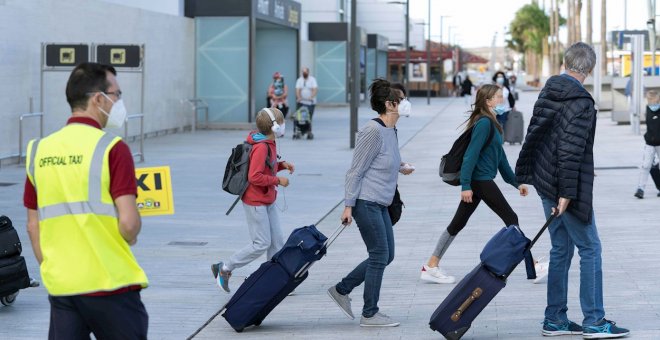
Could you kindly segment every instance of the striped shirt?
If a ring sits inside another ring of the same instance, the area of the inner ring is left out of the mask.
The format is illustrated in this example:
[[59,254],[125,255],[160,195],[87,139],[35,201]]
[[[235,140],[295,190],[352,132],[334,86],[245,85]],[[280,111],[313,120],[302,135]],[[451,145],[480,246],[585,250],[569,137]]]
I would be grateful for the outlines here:
[[351,167],[346,174],[345,189],[345,206],[354,207],[357,199],[374,202],[386,206],[391,205],[396,187],[401,160],[399,150],[397,137],[395,129],[382,126],[378,122],[370,120],[358,133]]

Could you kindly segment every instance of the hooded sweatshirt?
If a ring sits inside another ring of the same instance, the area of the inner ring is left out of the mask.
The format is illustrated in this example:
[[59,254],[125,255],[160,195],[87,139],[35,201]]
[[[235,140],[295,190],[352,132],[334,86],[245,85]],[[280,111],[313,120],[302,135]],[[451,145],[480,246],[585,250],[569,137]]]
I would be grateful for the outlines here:
[[[250,162],[248,174],[248,186],[242,197],[242,201],[248,205],[254,206],[269,205],[275,202],[277,193],[278,179],[276,175],[278,171],[284,169],[283,162],[277,162],[277,157],[275,140],[264,138],[263,134],[256,131],[251,131],[248,135],[246,141],[253,146],[250,155]],[[268,161],[272,166],[267,166],[268,149],[270,149],[270,158]]]

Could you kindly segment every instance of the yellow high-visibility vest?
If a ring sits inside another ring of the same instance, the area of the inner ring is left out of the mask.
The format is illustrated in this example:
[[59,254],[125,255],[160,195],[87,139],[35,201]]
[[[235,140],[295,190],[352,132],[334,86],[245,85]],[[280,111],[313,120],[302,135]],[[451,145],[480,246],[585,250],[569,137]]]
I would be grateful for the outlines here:
[[114,136],[92,126],[74,123],[40,140],[30,140],[27,151],[26,169],[29,179],[36,189],[38,205],[40,243],[43,259],[40,269],[43,282],[50,295],[58,296],[75,295],[103,291],[110,291],[133,285],[148,286],[147,276],[137,262],[128,245],[119,232],[117,214],[110,192],[109,153],[112,148],[121,138]]

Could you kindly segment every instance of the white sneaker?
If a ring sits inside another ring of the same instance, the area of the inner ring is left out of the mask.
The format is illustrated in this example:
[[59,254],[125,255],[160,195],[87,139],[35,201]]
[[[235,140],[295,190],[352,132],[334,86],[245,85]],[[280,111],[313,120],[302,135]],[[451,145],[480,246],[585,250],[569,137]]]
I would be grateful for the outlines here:
[[443,270],[438,267],[428,267],[427,265],[423,265],[420,278],[425,281],[437,283],[445,283],[450,284],[455,283],[455,277],[449,275]]
[[548,270],[549,266],[549,262],[542,262],[538,261],[535,265],[535,269],[537,277],[534,279],[533,283],[536,284],[547,283]]

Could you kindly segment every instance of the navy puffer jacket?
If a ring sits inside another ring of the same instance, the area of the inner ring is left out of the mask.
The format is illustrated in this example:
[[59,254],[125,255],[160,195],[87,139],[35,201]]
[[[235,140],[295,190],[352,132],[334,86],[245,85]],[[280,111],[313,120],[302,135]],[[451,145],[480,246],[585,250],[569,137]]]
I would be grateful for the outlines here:
[[590,222],[592,215],[593,186],[594,176],[593,148],[596,124],[596,111],[592,97],[575,79],[567,75],[552,76],[546,83],[537,100],[524,142],[516,166],[517,182],[532,185],[542,197],[556,201],[561,197],[572,199],[567,210],[586,223]]

